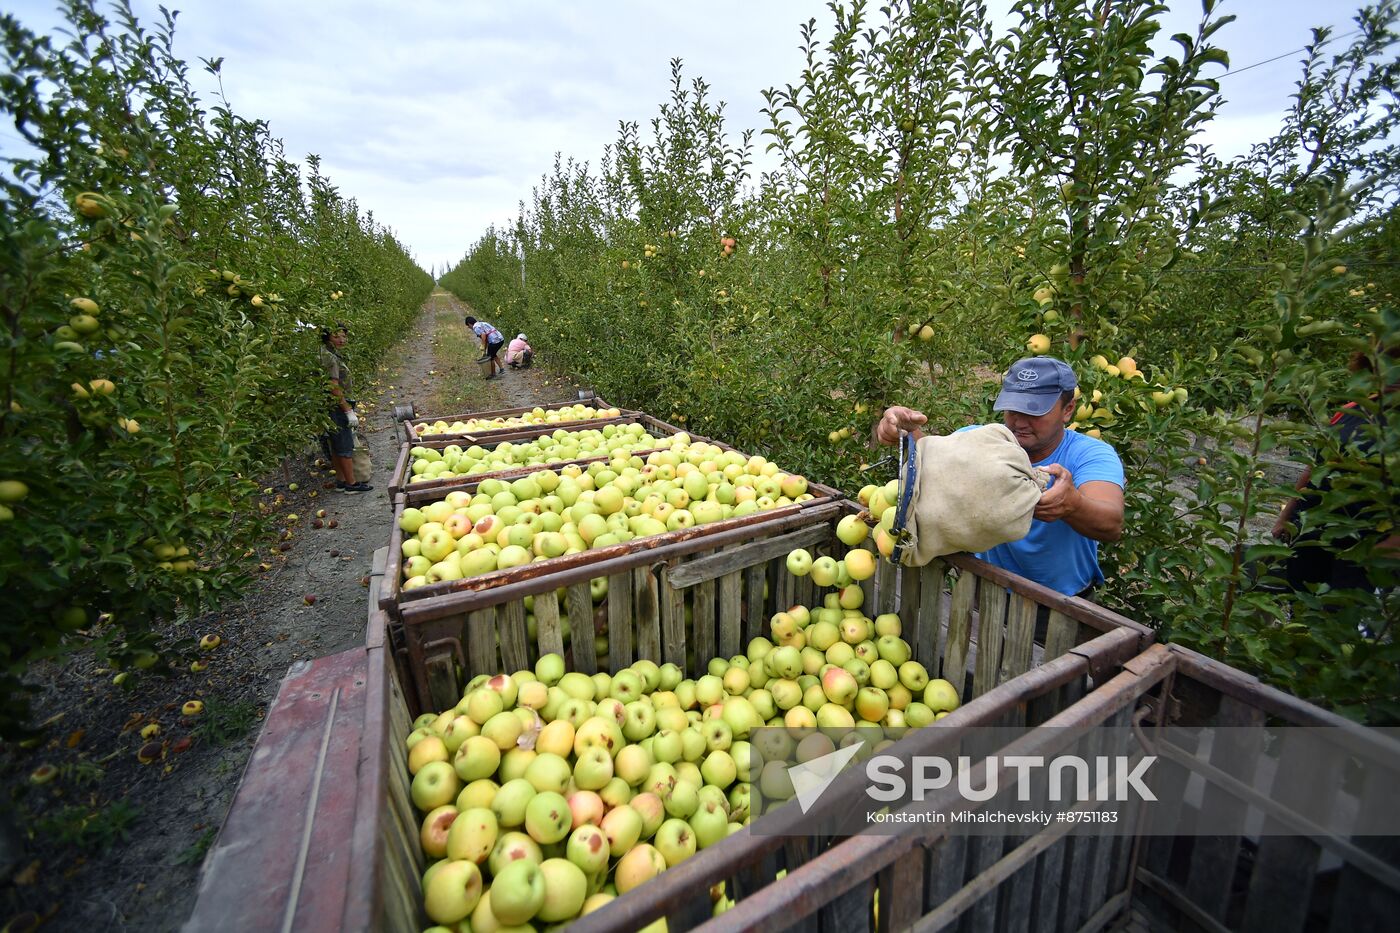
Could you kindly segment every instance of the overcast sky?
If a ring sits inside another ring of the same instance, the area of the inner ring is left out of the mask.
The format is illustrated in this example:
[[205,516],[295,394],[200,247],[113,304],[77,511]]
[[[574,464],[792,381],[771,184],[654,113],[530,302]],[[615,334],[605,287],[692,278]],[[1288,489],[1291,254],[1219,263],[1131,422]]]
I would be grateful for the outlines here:
[[[490,223],[508,223],[557,152],[595,162],[623,120],[649,121],[669,91],[669,60],[681,57],[689,77],[703,77],[726,106],[730,131],[764,128],[762,90],[800,78],[799,24],[813,17],[827,36],[832,16],[821,1],[765,0],[731,3],[535,0],[220,0],[164,0],[177,10],[176,52],[188,62],[223,57],[223,87],[240,116],[265,119],[293,158],[318,153],[333,184],[393,229],[425,269],[456,263]],[[1336,25],[1338,34],[1350,32],[1351,5],[1310,0],[1226,0],[1221,7],[1239,18],[1219,34],[1236,70],[1304,46],[1314,25]],[[1223,79],[1226,106],[1205,137],[1225,156],[1274,132],[1298,74],[1297,54]],[[61,21],[53,0],[8,0],[4,6],[35,31],[50,31]],[[1173,11],[1164,32],[1192,31],[1200,12],[1200,1],[1171,0]],[[139,19],[148,24],[158,22],[157,1],[132,0]],[[201,93],[213,89],[212,79],[195,66],[193,79]],[[0,129],[0,149],[14,131]],[[1009,7],[1009,0],[993,0],[993,10]]]

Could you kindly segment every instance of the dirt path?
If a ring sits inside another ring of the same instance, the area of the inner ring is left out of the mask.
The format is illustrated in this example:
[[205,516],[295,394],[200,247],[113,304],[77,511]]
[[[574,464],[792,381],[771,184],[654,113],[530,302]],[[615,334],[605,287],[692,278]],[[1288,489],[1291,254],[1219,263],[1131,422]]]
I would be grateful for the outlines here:
[[[206,657],[209,669],[194,674],[182,660],[167,677],[144,674],[119,688],[89,653],[33,672],[47,726],[44,741],[33,749],[6,749],[0,768],[6,804],[0,805],[0,929],[30,929],[24,921],[42,921],[44,930],[178,930],[192,910],[200,863],[228,809],[268,708],[290,664],[362,644],[367,608],[364,584],[375,550],[388,542],[391,513],[386,488],[399,449],[391,414],[395,405],[411,401],[422,416],[573,400],[577,387],[540,367],[483,383],[461,320],[467,308],[442,291],[430,297],[415,325],[377,373],[356,380],[374,464],[373,492],[349,496],[324,487],[330,475],[315,466],[314,449],[288,463],[289,477],[273,477],[262,502],[281,515],[298,515],[288,542],[269,542],[263,562],[267,567],[240,603],[170,630],[171,640],[217,634],[223,643]],[[29,784],[28,773],[45,762],[60,767],[59,777],[40,788]],[[206,712],[193,720],[181,716],[180,706],[189,699],[203,699]],[[138,762],[139,749],[158,742],[160,758],[149,765]],[[161,732],[147,741],[139,733],[154,723]],[[322,528],[311,527],[323,508]]]

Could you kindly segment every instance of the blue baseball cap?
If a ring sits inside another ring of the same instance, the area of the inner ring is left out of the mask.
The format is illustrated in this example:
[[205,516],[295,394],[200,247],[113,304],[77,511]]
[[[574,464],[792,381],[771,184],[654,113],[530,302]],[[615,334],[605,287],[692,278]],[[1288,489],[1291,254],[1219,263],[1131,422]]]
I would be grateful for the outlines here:
[[993,407],[997,411],[1008,410],[1036,417],[1046,414],[1056,405],[1063,392],[1072,391],[1077,387],[1077,379],[1071,368],[1059,359],[1044,356],[1021,359],[1010,367],[1003,380],[1002,387]]

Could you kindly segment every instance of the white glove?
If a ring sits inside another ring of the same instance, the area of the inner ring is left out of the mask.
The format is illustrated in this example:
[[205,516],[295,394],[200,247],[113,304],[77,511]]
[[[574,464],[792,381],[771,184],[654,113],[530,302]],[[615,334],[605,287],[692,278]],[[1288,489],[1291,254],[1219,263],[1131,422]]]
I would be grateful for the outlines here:
[[347,425],[351,428],[357,427],[360,423],[357,414],[352,410],[346,413]]

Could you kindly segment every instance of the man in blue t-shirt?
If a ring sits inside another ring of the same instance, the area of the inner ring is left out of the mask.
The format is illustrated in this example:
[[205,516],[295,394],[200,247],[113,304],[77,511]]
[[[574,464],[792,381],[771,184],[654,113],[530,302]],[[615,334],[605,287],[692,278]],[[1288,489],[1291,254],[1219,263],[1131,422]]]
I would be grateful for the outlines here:
[[[1032,466],[1045,470],[1053,478],[1034,511],[1030,531],[1023,539],[998,546],[977,557],[1066,595],[1083,595],[1105,580],[1097,560],[1098,543],[1117,541],[1122,535],[1124,470],[1120,459],[1109,443],[1066,429],[1073,416],[1077,379],[1068,365],[1058,359],[1042,356],[1019,360],[1008,370],[994,406],[1029,457]],[[917,438],[928,417],[912,409],[894,406],[886,411],[876,429],[877,439],[885,444],[897,443],[900,429],[911,431]]]

